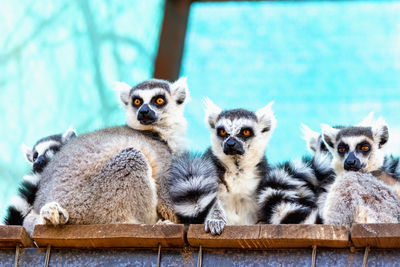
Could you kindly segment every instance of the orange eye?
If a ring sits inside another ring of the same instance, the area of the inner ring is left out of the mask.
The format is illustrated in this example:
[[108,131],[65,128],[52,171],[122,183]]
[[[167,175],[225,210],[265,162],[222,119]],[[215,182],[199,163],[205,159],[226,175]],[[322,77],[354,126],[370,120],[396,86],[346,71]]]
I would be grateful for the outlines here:
[[161,98],[157,98],[156,102],[158,105],[162,105],[165,101],[165,100]]
[[227,134],[225,130],[223,129],[221,129],[220,128],[219,133],[221,136],[225,136]]
[[141,104],[141,100],[137,98],[134,100],[134,105],[137,106],[139,106]]
[[246,129],[242,131],[242,134],[245,136],[249,136],[251,134],[250,130]]
[[366,152],[369,151],[369,147],[367,146],[363,146],[361,147],[362,151]]
[[347,150],[343,147],[341,147],[337,150],[341,153],[343,153]]

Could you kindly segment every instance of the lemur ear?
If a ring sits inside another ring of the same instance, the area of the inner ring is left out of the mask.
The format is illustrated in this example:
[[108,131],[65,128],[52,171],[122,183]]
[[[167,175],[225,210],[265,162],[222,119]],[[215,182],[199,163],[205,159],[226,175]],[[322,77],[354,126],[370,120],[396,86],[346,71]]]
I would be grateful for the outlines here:
[[189,91],[187,81],[187,77],[181,77],[171,85],[171,91],[172,97],[173,95],[175,99],[177,104],[180,105],[188,101],[189,97]]
[[221,108],[220,108],[212,102],[209,98],[205,97],[203,100],[203,102],[205,113],[205,120],[207,125],[212,129],[216,128],[215,127],[216,122],[219,115],[222,111]]
[[120,102],[122,103],[124,107],[127,107],[129,103],[129,95],[131,88],[131,86],[123,82],[115,82],[113,90],[116,92],[119,97]]
[[22,151],[23,152],[25,156],[28,161],[28,162],[32,163],[33,161],[33,152],[32,148],[31,148],[27,146],[23,143],[22,143],[21,147]]
[[76,131],[71,125],[64,134],[63,133],[61,140],[62,138],[62,143],[65,143],[69,141],[77,136]]
[[340,130],[338,129],[336,129],[326,124],[321,124],[322,132],[322,138],[325,144],[327,145],[328,149],[332,149],[334,148],[334,144],[337,135]]
[[374,112],[370,112],[357,126],[368,127],[372,125],[373,123]]
[[387,142],[389,138],[389,133],[388,126],[385,120],[381,117],[379,117],[376,121],[372,123],[372,126],[371,126],[374,139],[375,140],[377,140],[379,144],[379,148],[382,148]]
[[301,130],[303,134],[303,138],[306,142],[307,149],[308,149],[310,153],[315,154],[319,145],[319,138],[321,135],[321,134],[310,129],[307,125],[303,124],[301,124]]
[[276,119],[274,115],[274,113],[272,109],[272,106],[274,102],[270,102],[269,104],[262,108],[257,111],[256,110],[256,114],[258,121],[262,127],[261,133],[262,132],[263,133],[267,132],[271,132],[275,129],[276,123]]

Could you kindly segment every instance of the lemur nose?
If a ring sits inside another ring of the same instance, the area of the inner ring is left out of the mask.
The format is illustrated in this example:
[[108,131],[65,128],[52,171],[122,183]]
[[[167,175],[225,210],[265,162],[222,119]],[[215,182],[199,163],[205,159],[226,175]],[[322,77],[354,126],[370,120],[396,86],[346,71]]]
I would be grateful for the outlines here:
[[143,106],[139,111],[139,113],[143,115],[147,115],[150,111],[150,110],[147,106]]
[[234,140],[230,139],[228,140],[227,140],[226,144],[230,147],[234,147],[236,143]]
[[348,160],[347,159],[346,164],[350,166],[354,166],[356,164],[356,160],[354,159],[352,160]]

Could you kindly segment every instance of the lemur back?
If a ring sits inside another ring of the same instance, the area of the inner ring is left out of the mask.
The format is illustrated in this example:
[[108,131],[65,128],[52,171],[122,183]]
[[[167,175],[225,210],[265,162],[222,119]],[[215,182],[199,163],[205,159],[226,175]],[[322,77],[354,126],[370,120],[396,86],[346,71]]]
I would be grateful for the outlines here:
[[174,83],[160,80],[150,80],[131,87],[122,83],[118,84],[117,89],[122,104],[126,111],[127,126],[122,126],[104,129],[82,135],[67,144],[53,159],[43,171],[33,211],[25,218],[24,225],[28,232],[32,233],[35,224],[42,223],[57,225],[68,223],[75,224],[122,223],[140,223],[153,224],[158,220],[157,210],[163,219],[176,220],[169,196],[165,195],[163,189],[172,155],[179,155],[183,150],[183,143],[186,126],[186,121],[183,115],[183,109],[189,96],[186,79],[182,78]]
[[326,125],[322,125],[322,133],[323,139],[332,156],[332,166],[336,173],[336,177],[328,193],[322,212],[324,221],[330,224],[337,224],[349,226],[353,223],[374,223],[399,222],[400,216],[400,200],[393,188],[385,184],[371,174],[374,172],[381,169],[384,161],[384,147],[387,143],[389,136],[388,127],[385,121],[381,118],[367,125],[346,127],[342,129],[336,129]]
[[7,213],[4,219],[5,225],[22,225],[25,217],[30,211],[34,202],[38,188],[38,184],[43,170],[55,155],[67,142],[76,137],[76,133],[73,128],[69,128],[64,134],[53,135],[42,138],[36,142],[36,144],[31,148],[23,144],[22,149],[26,158],[32,165],[32,175],[25,175],[18,190],[18,195],[13,197],[11,201],[12,203],[7,209]]

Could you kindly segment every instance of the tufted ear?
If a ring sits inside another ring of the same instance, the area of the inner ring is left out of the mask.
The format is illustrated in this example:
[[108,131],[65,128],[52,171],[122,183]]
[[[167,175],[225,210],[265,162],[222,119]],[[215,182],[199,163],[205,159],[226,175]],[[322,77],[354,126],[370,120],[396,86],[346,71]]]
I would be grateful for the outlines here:
[[320,144],[319,139],[319,138],[321,135],[321,134],[310,129],[307,125],[303,124],[301,124],[301,130],[303,134],[303,138],[306,142],[307,149],[308,149],[310,153],[315,154]]
[[62,143],[65,143],[69,141],[77,136],[76,131],[71,125],[67,130],[62,136]]
[[370,112],[357,126],[366,127],[368,127],[372,125],[373,123],[374,112]]
[[210,99],[206,97],[206,98],[203,99],[203,103],[205,112],[205,120],[207,125],[212,129],[214,129],[219,115],[222,111],[218,106],[213,103]]
[[322,138],[324,142],[327,146],[329,150],[333,149],[334,148],[334,144],[337,135],[340,130],[338,129],[336,129],[326,124],[321,124],[322,132]]
[[113,90],[116,92],[119,98],[119,100],[123,105],[125,109],[128,106],[129,102],[129,95],[131,90],[131,86],[123,82],[115,82]]
[[374,122],[373,122],[371,126],[373,135],[374,141],[376,140],[378,142],[379,146],[379,148],[382,148],[388,141],[389,137],[389,133],[388,126],[385,120],[381,117],[380,117]]
[[258,121],[262,128],[261,132],[263,133],[268,132],[273,132],[275,128],[276,124],[276,119],[274,115],[274,113],[272,109],[272,106],[274,102],[270,102],[269,104],[262,108],[257,111],[256,110],[256,114]]
[[31,148],[27,146],[26,146],[23,142],[21,146],[22,152],[23,152],[25,156],[28,161],[28,162],[33,163],[33,152],[32,148]]
[[186,77],[181,77],[171,85],[171,94],[174,98],[177,104],[180,105],[188,101],[189,99],[189,91]]

